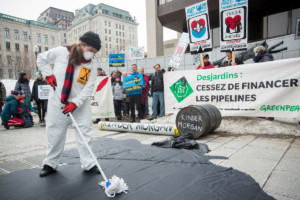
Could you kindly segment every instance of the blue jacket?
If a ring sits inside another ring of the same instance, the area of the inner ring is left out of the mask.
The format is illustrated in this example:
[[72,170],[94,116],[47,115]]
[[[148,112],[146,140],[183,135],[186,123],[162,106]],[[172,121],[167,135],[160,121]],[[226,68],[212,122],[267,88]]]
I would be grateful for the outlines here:
[[[136,90],[128,93],[128,95],[142,94],[142,89],[138,90]],[[140,73],[138,72],[134,72],[136,73],[132,73],[131,75],[137,75]],[[143,85],[145,85],[145,81],[143,77],[142,79],[143,81]]]
[[6,98],[6,102],[2,112],[1,111],[1,116],[2,120],[6,122],[7,121],[11,119],[14,115],[18,114],[17,107],[18,102],[17,101],[17,97],[13,95],[11,95]]

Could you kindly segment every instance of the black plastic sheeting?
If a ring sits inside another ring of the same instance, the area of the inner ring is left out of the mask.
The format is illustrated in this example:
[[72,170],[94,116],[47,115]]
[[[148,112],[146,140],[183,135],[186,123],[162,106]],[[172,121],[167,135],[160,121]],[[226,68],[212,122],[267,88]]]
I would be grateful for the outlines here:
[[[120,194],[113,199],[144,200],[180,200],[209,199],[247,200],[274,199],[263,191],[255,180],[247,174],[236,170],[215,165],[208,161],[209,159],[220,158],[227,159],[224,157],[214,157],[205,155],[199,150],[173,149],[160,148],[142,144],[135,140],[118,141],[110,139],[101,139],[93,142],[93,150],[99,159],[100,164],[108,177],[115,175],[123,178],[130,188],[128,194]],[[70,150],[65,152],[62,161],[68,164],[59,167],[58,172],[47,177],[41,178],[39,176],[40,169],[31,169],[14,172],[0,176],[0,199],[7,200],[15,199],[30,200],[57,200],[63,199],[82,200],[111,199],[106,196],[104,190],[97,184],[103,179],[97,175],[84,173],[80,166],[78,152],[77,150]]]

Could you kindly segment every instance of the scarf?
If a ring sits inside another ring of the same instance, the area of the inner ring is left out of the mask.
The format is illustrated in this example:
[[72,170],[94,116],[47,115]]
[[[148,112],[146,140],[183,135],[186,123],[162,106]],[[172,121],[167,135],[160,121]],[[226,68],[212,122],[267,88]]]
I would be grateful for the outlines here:
[[[69,63],[66,70],[64,82],[61,95],[61,102],[66,105],[69,104],[68,100],[72,87],[74,71],[74,66]],[[85,60],[83,57],[82,59],[82,63],[87,63],[91,61],[92,60]],[[69,46],[63,46],[66,47],[68,50],[70,54],[71,51],[71,47]]]

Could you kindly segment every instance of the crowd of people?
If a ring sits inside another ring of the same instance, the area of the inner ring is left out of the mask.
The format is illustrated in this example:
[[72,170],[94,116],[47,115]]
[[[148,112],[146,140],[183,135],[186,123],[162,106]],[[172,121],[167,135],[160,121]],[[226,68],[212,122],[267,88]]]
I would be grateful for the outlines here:
[[[136,75],[141,74],[143,78],[143,87],[140,89],[126,93],[122,82],[123,78],[128,76],[127,72],[113,71],[110,74],[112,87],[115,115],[118,120],[122,120],[122,117],[130,117],[132,122],[147,118],[150,120],[156,119],[158,116],[163,117],[165,108],[164,103],[164,91],[163,74],[165,71],[158,63],[153,66],[153,72],[149,75],[145,74],[143,67],[138,67],[135,63],[131,67],[131,73],[128,75]],[[31,113],[34,111],[32,104],[33,103],[39,118],[39,123],[44,123],[47,110],[48,100],[40,99],[38,95],[38,87],[41,85],[48,85],[47,81],[43,79],[41,72],[37,73],[32,89],[30,91],[29,81],[25,72],[21,72],[13,90],[7,98],[4,84],[0,80],[0,110],[2,121],[2,125],[7,129],[12,126],[19,127],[30,127],[34,124]],[[253,59],[254,63],[265,62],[274,60],[273,56],[269,53],[265,47],[261,46],[257,46],[254,50],[255,55]],[[225,59],[219,67],[225,67],[244,64],[239,58],[232,59],[232,52],[227,50]],[[209,60],[209,54],[203,54],[203,64],[196,67],[196,70],[215,68]],[[102,68],[97,68],[97,76],[107,76],[105,72]],[[152,114],[149,118],[149,97],[152,97]],[[99,122],[101,119],[97,119],[95,123]],[[106,122],[110,120],[105,117]],[[168,72],[173,69],[168,68]]]

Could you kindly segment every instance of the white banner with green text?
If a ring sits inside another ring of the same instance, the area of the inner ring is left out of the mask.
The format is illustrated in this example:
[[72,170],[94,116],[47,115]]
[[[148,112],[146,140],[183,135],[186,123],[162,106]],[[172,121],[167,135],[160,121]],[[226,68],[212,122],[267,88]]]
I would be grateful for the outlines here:
[[164,74],[165,108],[167,113],[173,113],[180,109],[190,105],[213,104],[221,111],[222,116],[250,116],[300,118],[300,72],[299,68],[300,64],[300,58],[295,58],[262,63],[258,63],[203,70],[194,70],[169,72]]

